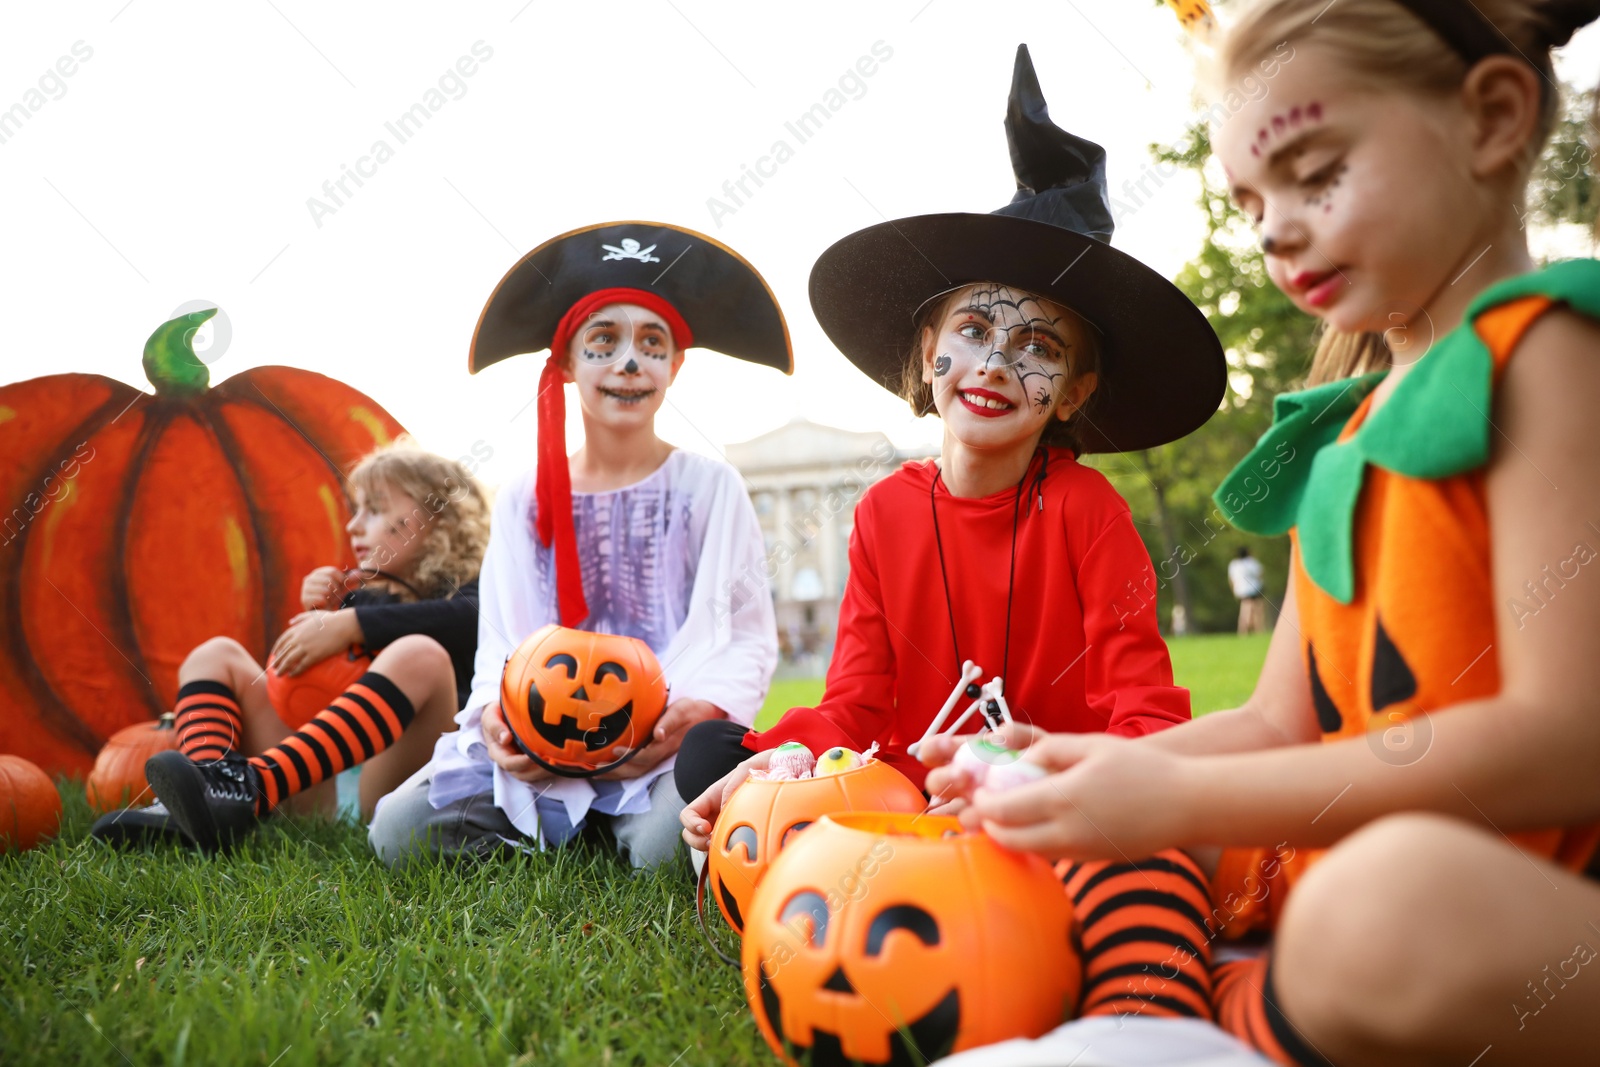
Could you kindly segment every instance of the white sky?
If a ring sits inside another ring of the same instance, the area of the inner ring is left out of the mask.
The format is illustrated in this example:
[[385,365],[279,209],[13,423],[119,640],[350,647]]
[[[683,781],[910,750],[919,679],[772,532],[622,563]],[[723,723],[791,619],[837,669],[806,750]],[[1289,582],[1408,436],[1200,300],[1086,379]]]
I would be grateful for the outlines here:
[[[762,5],[711,0],[640,0],[636,3],[315,4],[305,0],[242,0],[230,4],[110,0],[91,4],[15,6],[0,42],[0,111],[18,103],[79,40],[94,52],[0,148],[0,194],[8,206],[0,264],[0,383],[61,371],[95,372],[144,386],[139,361],[144,338],[184,302],[218,302],[231,320],[232,342],[212,364],[213,383],[256,364],[288,364],[327,373],[371,394],[433,450],[459,456],[481,441],[495,452],[479,474],[493,485],[531,462],[538,358],[516,358],[469,377],[464,366],[470,333],[490,289],[523,252],[565,229],[616,218],[656,219],[703,230],[736,248],[763,272],[784,306],[797,354],[794,379],[708,353],[693,352],[657,423],[662,437],[704,453],[775,428],[797,415],[851,429],[882,429],[903,446],[935,440],[937,432],[851,368],[816,327],[805,293],[810,266],[828,243],[885,217],[1000,207],[1014,191],[1001,124],[1016,44],[1028,42],[1056,122],[1107,147],[1113,192],[1148,166],[1147,144],[1175,140],[1193,116],[1191,64],[1176,19],[1149,0],[1074,0],[978,7],[950,0]],[[1193,183],[1180,176],[1120,223],[1113,243],[1170,276],[1195,252],[1201,233]],[[803,146],[783,126],[821,99],[879,40],[894,52],[823,129]],[[408,142],[386,130],[481,40],[493,52]],[[782,137],[795,155],[719,228],[706,203]],[[382,138],[395,153],[318,227],[306,203]],[[1591,29],[1570,49],[1564,74],[1583,85],[1596,81],[1600,40]]]

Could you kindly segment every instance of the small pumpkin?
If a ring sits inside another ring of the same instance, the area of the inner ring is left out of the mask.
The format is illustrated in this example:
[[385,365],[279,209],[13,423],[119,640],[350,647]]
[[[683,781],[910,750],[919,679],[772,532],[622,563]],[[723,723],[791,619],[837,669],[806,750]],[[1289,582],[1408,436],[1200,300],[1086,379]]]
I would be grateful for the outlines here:
[[[153,718],[175,704],[180,664],[192,649],[211,636],[233,636],[259,661],[300,606],[301,579],[318,565],[354,565],[344,528],[352,512],[342,476],[363,456],[404,431],[380,405],[354,388],[314,372],[281,366],[254,367],[210,388],[209,369],[193,352],[193,333],[216,312],[212,309],[179,316],[156,329],[144,346],[144,369],[155,395],[101,375],[61,373],[0,386],[0,661],[0,687],[13,705],[0,719],[0,750],[22,754],[48,771],[87,772],[104,741],[120,728]],[[195,575],[207,575],[204,591],[196,590]]]
[[501,703],[504,717],[518,747],[544,769],[566,777],[588,777],[620,766],[651,738],[655,726],[667,704],[667,688],[661,666],[649,646],[639,639],[567,628],[551,623],[527,637],[509,657],[502,678]]
[[35,764],[19,756],[0,754],[0,851],[31,849],[45,838],[52,837],[58,832],[62,808],[59,792],[50,777]]
[[298,730],[347,690],[370,668],[373,657],[357,644],[324,659],[291,678],[279,675],[270,657],[266,669],[266,685],[269,701],[281,720],[293,730]]
[[853,811],[923,812],[927,803],[922,793],[907,777],[882,760],[870,759],[866,763],[838,772],[801,779],[748,779],[739,785],[722,808],[712,832],[706,867],[707,883],[726,921],[735,931],[744,932],[744,916],[761,878],[795,834],[830,813]]
[[120,729],[102,748],[86,781],[86,796],[92,808],[101,813],[125,807],[147,805],[154,799],[144,772],[144,763],[157,753],[179,747],[174,713],[166,712],[159,719]]
[[952,817],[860,812],[825,816],[779,855],[755,892],[741,953],[747,999],[764,1038],[786,1063],[910,1064],[1011,1038],[1039,1036],[1071,1016],[1081,984],[1081,964],[1075,945],[1073,908],[1048,864],[1038,857],[1001,848],[983,833],[969,833]]

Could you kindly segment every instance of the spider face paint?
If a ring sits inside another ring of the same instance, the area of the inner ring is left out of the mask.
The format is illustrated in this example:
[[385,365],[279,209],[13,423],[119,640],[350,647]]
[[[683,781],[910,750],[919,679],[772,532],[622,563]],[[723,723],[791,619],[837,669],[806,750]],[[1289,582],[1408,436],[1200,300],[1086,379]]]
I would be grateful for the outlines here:
[[580,402],[588,418],[621,425],[651,418],[664,400],[664,391],[671,382],[682,359],[661,316],[632,304],[614,304],[598,309],[574,336],[570,350],[572,379],[578,384]]
[[1079,322],[1062,307],[1026,291],[986,283],[967,287],[949,297],[933,334],[934,355],[923,374],[933,387],[935,405],[952,432],[975,443],[992,444],[999,438],[1021,440],[1041,433],[1064,399],[1071,374],[1073,353],[1080,344]]

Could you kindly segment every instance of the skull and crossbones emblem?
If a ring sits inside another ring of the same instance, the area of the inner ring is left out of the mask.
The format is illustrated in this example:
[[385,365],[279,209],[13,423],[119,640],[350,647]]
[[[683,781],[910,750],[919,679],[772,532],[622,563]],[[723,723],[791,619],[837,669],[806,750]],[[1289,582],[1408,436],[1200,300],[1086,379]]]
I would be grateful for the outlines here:
[[620,247],[602,243],[602,247],[608,253],[602,257],[602,261],[623,260],[634,260],[644,263],[660,262],[659,258],[651,254],[657,246],[653,244],[649,247],[641,248],[638,240],[631,238],[625,238],[620,241]]

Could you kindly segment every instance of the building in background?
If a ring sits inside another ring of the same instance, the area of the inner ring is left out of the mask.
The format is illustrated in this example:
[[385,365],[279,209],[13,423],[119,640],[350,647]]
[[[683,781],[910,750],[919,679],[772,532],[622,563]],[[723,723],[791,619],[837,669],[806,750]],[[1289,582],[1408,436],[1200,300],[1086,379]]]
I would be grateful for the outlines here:
[[840,601],[848,573],[848,545],[856,506],[867,487],[897,469],[904,461],[938,454],[932,449],[898,450],[882,432],[854,432],[797,419],[783,427],[726,449],[726,459],[744,475],[766,542],[767,573],[774,601],[780,648],[785,664],[798,673],[823,674],[830,658]]

